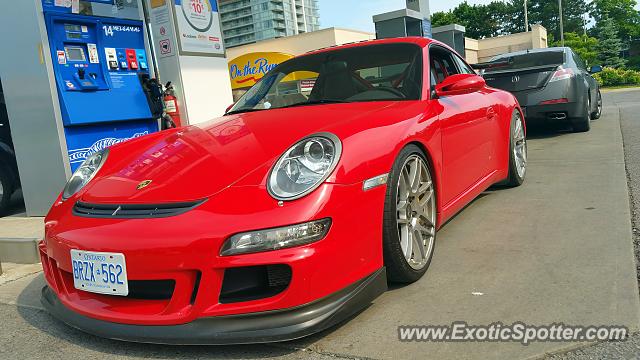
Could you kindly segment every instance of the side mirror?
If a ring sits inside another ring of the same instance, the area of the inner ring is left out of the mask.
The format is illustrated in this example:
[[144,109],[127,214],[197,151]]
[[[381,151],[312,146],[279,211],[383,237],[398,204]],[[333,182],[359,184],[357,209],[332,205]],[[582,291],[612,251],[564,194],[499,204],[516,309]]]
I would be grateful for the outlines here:
[[458,95],[467,94],[479,91],[487,86],[486,85],[485,79],[480,76],[472,74],[457,74],[448,77],[440,84],[436,85],[435,90],[437,96],[440,97]]
[[598,73],[603,71],[603,69],[601,65],[594,65],[596,66],[592,66],[589,70],[590,73],[593,74]]
[[225,111],[225,114],[228,113],[235,104],[236,103],[233,103],[227,107]]

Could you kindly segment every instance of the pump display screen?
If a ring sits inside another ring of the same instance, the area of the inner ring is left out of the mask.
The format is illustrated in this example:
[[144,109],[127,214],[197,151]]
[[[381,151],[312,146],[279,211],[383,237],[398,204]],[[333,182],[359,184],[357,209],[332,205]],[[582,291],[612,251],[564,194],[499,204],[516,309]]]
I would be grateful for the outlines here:
[[65,31],[70,32],[81,32],[81,26],[79,25],[70,24],[66,24],[64,25]]
[[72,47],[68,46],[66,47],[65,48],[65,52],[68,60],[71,61],[78,61],[78,62],[82,61],[82,62],[86,61],[86,58],[85,53],[83,48],[79,47]]

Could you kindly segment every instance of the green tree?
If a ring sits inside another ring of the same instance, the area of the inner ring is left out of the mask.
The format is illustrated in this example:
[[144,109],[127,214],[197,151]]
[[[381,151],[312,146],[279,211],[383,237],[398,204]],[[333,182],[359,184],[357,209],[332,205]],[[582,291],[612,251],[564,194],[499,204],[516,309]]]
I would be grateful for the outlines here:
[[466,35],[472,38],[480,39],[505,34],[505,24],[511,23],[511,17],[512,11],[510,5],[501,1],[496,0],[486,5],[471,5],[466,1],[460,4],[454,9],[447,12],[437,12],[432,15],[432,24],[434,27],[447,25],[456,23],[465,26],[466,30]]
[[[516,33],[525,31],[524,10],[524,0],[509,0],[499,1],[495,0],[486,5],[470,5],[465,1],[449,12],[433,14],[432,23],[436,26],[457,23],[466,27],[468,36],[475,38],[481,38]],[[540,24],[546,28],[551,36],[560,39],[558,0],[528,0],[529,16],[529,24]],[[584,33],[585,16],[589,10],[589,4],[584,0],[563,0],[563,19],[565,32]]]
[[635,9],[637,2],[636,0],[592,0],[590,14],[596,21],[598,27],[604,18],[611,18],[618,30],[619,36],[624,41],[640,38],[640,12]]
[[[599,43],[598,39],[587,35],[572,33],[565,33],[565,46],[572,48],[587,64],[589,66],[599,64],[598,57],[598,51]],[[553,41],[550,46],[561,46],[560,41]]]
[[[559,14],[559,5],[557,0],[528,0],[529,20],[530,24],[542,24],[554,38],[560,39]],[[572,32],[579,33],[584,33],[585,20],[584,18],[590,7],[585,0],[563,0],[563,15],[564,33]],[[524,22],[524,8],[523,0],[509,0],[510,6],[516,9],[513,26],[521,29]],[[512,26],[509,30],[513,32],[515,30]]]
[[622,49],[622,42],[618,35],[618,31],[615,23],[612,18],[604,17],[598,22],[599,45],[598,47],[599,59],[604,66],[616,68],[624,67],[626,61],[620,56]]
[[436,27],[448,25],[453,24],[461,24],[462,21],[455,16],[451,10],[447,12],[437,12],[432,14],[431,17],[432,27]]

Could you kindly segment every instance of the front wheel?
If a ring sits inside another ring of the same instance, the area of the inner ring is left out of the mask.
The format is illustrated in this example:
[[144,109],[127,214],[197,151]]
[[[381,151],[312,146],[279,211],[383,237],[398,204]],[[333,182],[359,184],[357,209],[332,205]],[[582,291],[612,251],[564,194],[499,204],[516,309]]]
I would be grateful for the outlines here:
[[389,179],[386,196],[383,229],[383,255],[388,277],[392,282],[407,283],[415,282],[423,276],[430,264],[434,249],[436,234],[437,213],[436,206],[436,196],[433,173],[423,151],[415,145],[409,145],[401,151],[393,166]]

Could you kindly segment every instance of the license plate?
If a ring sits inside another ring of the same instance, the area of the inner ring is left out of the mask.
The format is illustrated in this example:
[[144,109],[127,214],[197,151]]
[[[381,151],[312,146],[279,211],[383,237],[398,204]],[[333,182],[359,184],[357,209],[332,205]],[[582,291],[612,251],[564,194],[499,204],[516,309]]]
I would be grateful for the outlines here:
[[125,258],[123,254],[117,253],[94,252],[75,250],[71,250],[71,255],[74,283],[74,287],[80,290],[97,293],[124,296],[128,295],[128,285]]

